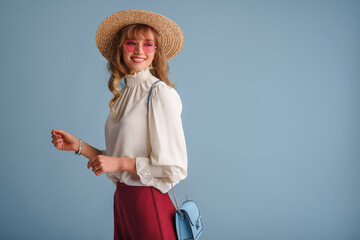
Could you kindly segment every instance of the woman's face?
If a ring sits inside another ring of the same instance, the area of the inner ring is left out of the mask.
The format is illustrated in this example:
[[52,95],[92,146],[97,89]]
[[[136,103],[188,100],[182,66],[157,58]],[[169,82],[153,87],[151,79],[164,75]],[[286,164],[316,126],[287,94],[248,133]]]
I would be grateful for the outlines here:
[[146,35],[145,35],[140,39],[127,39],[130,40],[134,40],[126,43],[127,47],[123,44],[123,59],[127,67],[131,70],[130,74],[134,74],[136,72],[140,71],[149,66],[150,66],[154,58],[156,49],[151,52],[148,51],[155,45],[155,41],[154,34],[149,30]]

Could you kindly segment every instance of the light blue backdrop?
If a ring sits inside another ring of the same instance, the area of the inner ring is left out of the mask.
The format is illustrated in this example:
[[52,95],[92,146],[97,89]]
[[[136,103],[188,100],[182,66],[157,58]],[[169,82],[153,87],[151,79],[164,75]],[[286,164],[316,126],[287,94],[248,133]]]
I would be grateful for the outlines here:
[[[199,204],[205,226],[203,239],[290,240],[360,240],[360,127],[360,83],[360,1],[149,1],[0,1],[1,50],[0,59],[1,88],[0,92],[1,114],[1,172],[0,239],[113,239],[113,195],[116,187],[105,175],[97,176],[85,167],[88,161],[85,157],[55,149],[51,142],[51,129],[63,129],[100,149],[105,149],[104,126],[109,111],[108,102],[112,96],[107,87],[108,75],[104,59],[96,49],[95,34],[98,26],[107,16],[117,11],[131,9],[144,9],[162,14],[173,20],[183,29],[185,40],[183,48],[179,55],[170,61],[170,75],[183,101],[183,122],[189,156],[189,175],[187,182],[189,196]],[[175,187],[180,199],[184,200],[182,184]]]

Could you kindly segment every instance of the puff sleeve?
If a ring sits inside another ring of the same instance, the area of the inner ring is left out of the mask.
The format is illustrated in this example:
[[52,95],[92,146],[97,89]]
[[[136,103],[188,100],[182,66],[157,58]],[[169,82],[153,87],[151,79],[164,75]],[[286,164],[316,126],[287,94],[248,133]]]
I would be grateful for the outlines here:
[[167,185],[167,189],[171,188],[170,183],[176,184],[187,177],[187,154],[185,138],[181,119],[182,105],[180,97],[175,89],[162,82],[153,86],[149,102],[148,122],[151,150],[150,157],[136,157],[136,164],[137,172],[140,177],[140,181],[145,185],[150,186],[158,186]]

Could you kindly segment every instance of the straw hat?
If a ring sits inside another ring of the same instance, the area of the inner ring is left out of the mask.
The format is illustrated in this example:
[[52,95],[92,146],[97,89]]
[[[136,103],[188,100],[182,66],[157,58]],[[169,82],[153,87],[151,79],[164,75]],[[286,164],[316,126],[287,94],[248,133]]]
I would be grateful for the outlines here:
[[142,10],[126,10],[117,12],[107,17],[99,26],[96,33],[96,44],[101,54],[108,60],[110,59],[112,53],[114,37],[119,30],[125,26],[130,24],[139,23],[148,25],[154,28],[159,34],[161,38],[163,50],[168,60],[172,58],[177,55],[180,51],[183,45],[184,38],[183,37],[183,32],[177,24],[171,20],[159,14],[153,12]]

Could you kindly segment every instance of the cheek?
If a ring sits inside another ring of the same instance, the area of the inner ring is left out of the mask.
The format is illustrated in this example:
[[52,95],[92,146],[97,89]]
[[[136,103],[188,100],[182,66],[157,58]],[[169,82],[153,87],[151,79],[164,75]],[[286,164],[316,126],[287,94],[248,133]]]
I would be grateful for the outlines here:
[[149,61],[153,61],[155,56],[155,54],[151,54],[153,55],[148,55],[148,57]]
[[122,54],[124,61],[127,57],[127,54],[123,49]]
[[124,61],[127,61],[130,57],[129,58],[130,54],[123,49],[122,52],[122,54]]

